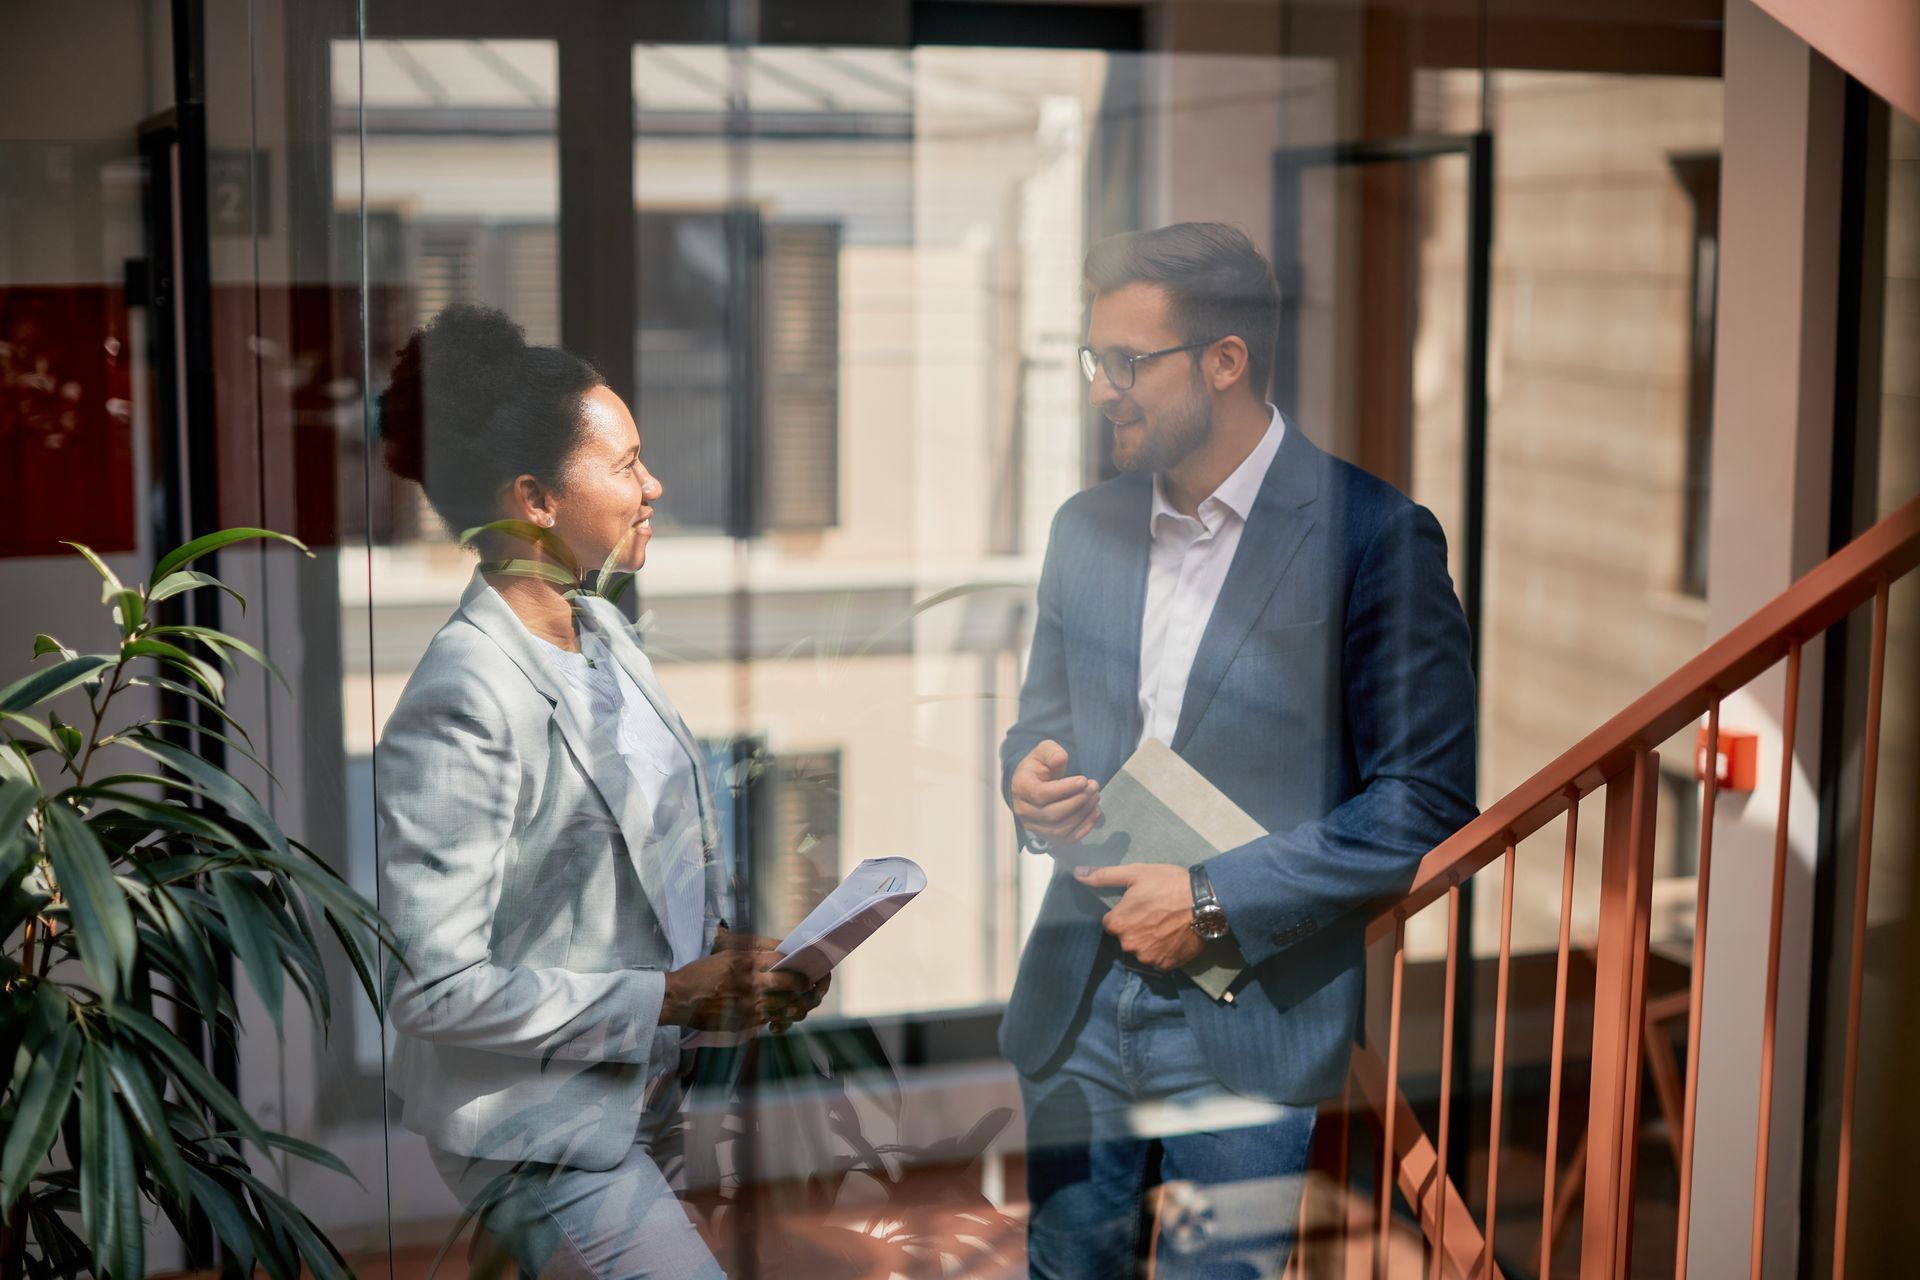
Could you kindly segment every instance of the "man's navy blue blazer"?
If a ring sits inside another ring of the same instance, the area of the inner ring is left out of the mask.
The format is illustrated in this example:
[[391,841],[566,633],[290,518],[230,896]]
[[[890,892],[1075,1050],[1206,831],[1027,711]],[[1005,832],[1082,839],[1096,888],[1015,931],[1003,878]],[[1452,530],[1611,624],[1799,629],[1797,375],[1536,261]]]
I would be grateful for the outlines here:
[[[1449,578],[1444,535],[1432,514],[1377,478],[1323,453],[1291,421],[1261,488],[1192,666],[1172,748],[1271,833],[1208,861],[1209,874],[1249,968],[1223,1003],[1183,983],[1186,1017],[1220,1083],[1242,1093],[1304,1106],[1339,1093],[1360,1012],[1364,929],[1368,905],[1405,892],[1423,855],[1475,816],[1475,700],[1467,627]],[[1018,719],[1002,744],[1003,794],[1015,767],[1041,740],[1054,739],[1070,754],[1069,771],[1106,783],[1138,745],[1140,636],[1150,547],[1151,478],[1125,475],[1077,494],[1055,516],[1038,592],[1038,613]],[[1001,1030],[1001,1050],[1024,1074],[1041,1075],[1063,1056],[1095,982],[1118,948],[1101,930],[1102,905],[1061,859],[1025,951]]]

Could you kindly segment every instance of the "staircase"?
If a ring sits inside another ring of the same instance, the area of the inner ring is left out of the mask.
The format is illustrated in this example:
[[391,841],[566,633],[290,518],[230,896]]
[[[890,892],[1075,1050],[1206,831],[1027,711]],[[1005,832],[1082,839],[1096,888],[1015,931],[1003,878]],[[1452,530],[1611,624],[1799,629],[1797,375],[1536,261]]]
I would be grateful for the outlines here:
[[[1648,973],[1662,962],[1648,947],[1659,787],[1655,747],[1705,718],[1705,760],[1718,759],[1722,704],[1777,664],[1785,662],[1785,711],[1777,760],[1782,775],[1774,821],[1766,997],[1757,1053],[1761,1078],[1750,1273],[1758,1280],[1765,1256],[1760,1207],[1765,1203],[1780,982],[1780,940],[1788,855],[1788,812],[1804,648],[1864,604],[1872,606],[1867,714],[1857,747],[1862,764],[1856,889],[1851,929],[1834,940],[1850,949],[1836,1222],[1847,1223],[1867,900],[1891,585],[1920,564],[1920,500],[1878,523],[1427,855],[1409,892],[1371,921],[1368,947],[1384,949],[1391,974],[1384,1045],[1371,1038],[1356,1047],[1342,1106],[1324,1110],[1322,1159],[1310,1187],[1294,1274],[1477,1280],[1504,1275],[1498,1264],[1502,1168],[1539,1170],[1537,1250],[1524,1272],[1547,1277],[1580,1201],[1577,1273],[1583,1280],[1624,1278],[1633,1255],[1643,1082],[1652,1083],[1678,1173],[1672,1276],[1687,1275],[1700,1033],[1718,780],[1707,768],[1700,816],[1697,911],[1685,988],[1650,997]],[[1546,1126],[1539,1147],[1507,1131],[1508,1022],[1514,882],[1517,860],[1555,856],[1528,839],[1565,815]],[[1502,879],[1489,1123],[1478,1213],[1446,1174],[1453,1146],[1466,1136],[1452,1131],[1456,974],[1462,884],[1497,861]],[[1444,898],[1448,914],[1437,1133],[1427,1134],[1402,1089],[1407,921]],[[1573,945],[1579,825],[1596,821],[1604,828],[1596,898],[1598,929],[1589,946]],[[1562,1125],[1569,1080],[1569,1061],[1587,1095],[1585,1124],[1576,1135]],[[1591,1036],[1569,1023],[1569,973],[1582,973],[1577,1013],[1584,1014],[1587,967],[1591,972]],[[1847,1232],[1836,1231],[1831,1275],[1845,1276]],[[1684,1075],[1669,1038],[1684,1023]],[[1520,1271],[1511,1247],[1500,1254]],[[1563,1253],[1560,1274],[1574,1274]]]

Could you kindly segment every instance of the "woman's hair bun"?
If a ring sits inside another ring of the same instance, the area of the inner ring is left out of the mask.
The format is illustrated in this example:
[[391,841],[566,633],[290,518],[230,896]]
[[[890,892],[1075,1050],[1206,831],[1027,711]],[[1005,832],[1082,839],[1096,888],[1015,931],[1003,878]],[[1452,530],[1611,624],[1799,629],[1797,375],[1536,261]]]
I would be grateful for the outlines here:
[[411,336],[398,353],[390,384],[379,398],[379,423],[388,467],[400,477],[424,483],[426,459],[450,433],[474,432],[491,412],[527,347],[523,328],[500,310],[459,302],[445,308]]
[[398,353],[388,386],[379,396],[379,425],[387,466],[398,476],[421,483],[431,504],[454,533],[495,520],[500,492],[516,475],[531,474],[555,484],[578,439],[582,397],[605,381],[591,365],[555,348],[528,346],[523,328],[499,309],[459,302],[445,308],[412,335]]

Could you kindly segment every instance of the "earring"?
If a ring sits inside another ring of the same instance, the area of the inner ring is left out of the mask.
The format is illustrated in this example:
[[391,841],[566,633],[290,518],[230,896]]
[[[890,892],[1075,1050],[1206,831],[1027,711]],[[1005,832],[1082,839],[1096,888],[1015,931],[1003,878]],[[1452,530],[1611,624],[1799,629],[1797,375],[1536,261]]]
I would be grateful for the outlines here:
[[542,527],[551,528],[554,524],[554,518],[551,514],[543,514],[539,517],[538,522]]

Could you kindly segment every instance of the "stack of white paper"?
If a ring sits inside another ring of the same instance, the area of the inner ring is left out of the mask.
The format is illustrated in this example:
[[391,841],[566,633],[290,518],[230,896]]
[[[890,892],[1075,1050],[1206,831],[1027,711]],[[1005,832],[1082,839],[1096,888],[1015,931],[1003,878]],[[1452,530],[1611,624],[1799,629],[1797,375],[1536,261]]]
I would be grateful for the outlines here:
[[817,982],[927,886],[924,870],[908,858],[889,857],[864,860],[779,944],[782,959],[771,967],[775,970],[800,972],[811,982]]

